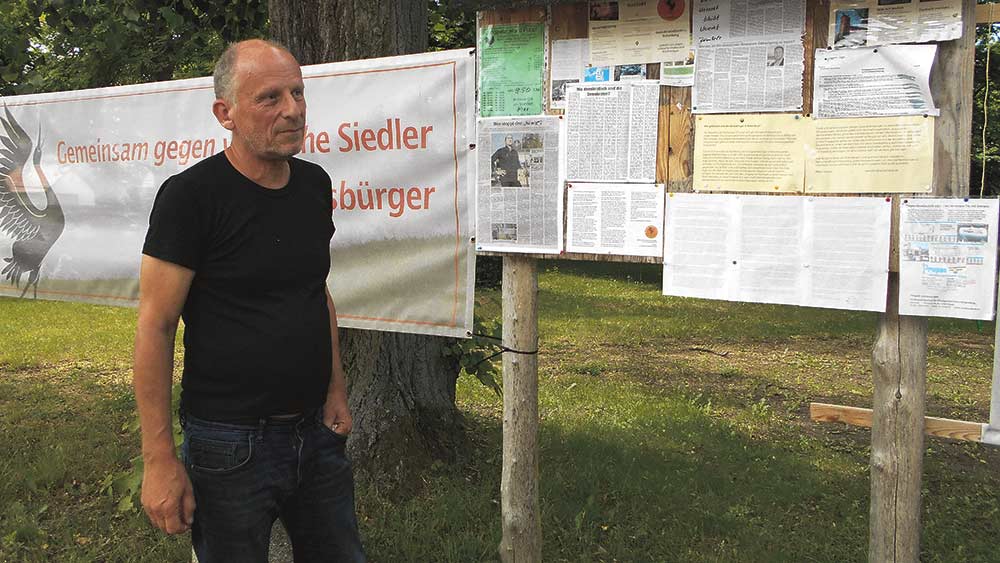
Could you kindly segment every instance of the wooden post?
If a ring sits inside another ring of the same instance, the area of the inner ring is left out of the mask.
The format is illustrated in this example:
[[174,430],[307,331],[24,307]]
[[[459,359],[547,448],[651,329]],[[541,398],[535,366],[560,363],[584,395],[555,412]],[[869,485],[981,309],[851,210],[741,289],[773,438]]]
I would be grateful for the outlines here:
[[[541,532],[539,498],[538,427],[538,390],[537,355],[506,352],[503,356],[503,462],[501,488],[502,540],[499,549],[503,563],[535,563],[541,561]],[[527,256],[505,255],[503,259],[502,293],[503,305],[503,346],[519,351],[530,352],[538,350],[537,300],[538,284],[535,258]]]
[[927,339],[927,319],[922,317],[899,316],[898,311],[899,276],[893,271],[889,276],[886,312],[879,317],[877,337],[873,352],[873,369],[874,385],[871,460],[871,489],[869,561],[874,563],[919,562],[920,541],[921,487]]
[[[899,276],[898,264],[894,264],[889,277],[886,313],[880,316],[873,356],[874,395],[873,400],[869,562],[918,562],[920,553],[921,484],[923,453],[923,436],[926,382],[927,319],[898,315]],[[933,195],[941,197],[969,195],[969,170],[975,26],[975,0],[963,0],[964,35],[958,40],[940,43],[938,56],[931,73],[931,90],[941,113],[935,124],[935,145]]]

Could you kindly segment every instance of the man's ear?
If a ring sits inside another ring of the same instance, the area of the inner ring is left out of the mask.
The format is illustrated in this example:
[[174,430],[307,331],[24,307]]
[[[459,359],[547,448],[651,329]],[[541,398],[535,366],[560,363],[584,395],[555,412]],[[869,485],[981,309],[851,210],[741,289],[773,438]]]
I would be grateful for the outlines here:
[[231,116],[231,104],[222,98],[217,98],[213,104],[212,110],[218,122],[226,129],[232,131],[235,126]]

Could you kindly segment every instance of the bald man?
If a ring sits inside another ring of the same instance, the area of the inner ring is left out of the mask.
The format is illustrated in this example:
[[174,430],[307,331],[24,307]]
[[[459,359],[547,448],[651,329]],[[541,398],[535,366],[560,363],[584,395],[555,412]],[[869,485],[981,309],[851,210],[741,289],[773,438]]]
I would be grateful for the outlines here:
[[[302,146],[306,113],[303,79],[298,63],[284,47],[254,39],[232,45],[220,57],[214,73],[215,100],[211,109],[221,126],[232,133],[232,142],[221,152],[166,180],[156,196],[143,249],[140,278],[140,299],[135,348],[134,384],[141,425],[144,466],[142,505],[152,523],[169,535],[189,531],[200,563],[267,561],[271,526],[280,517],[291,538],[295,561],[365,561],[355,514],[353,472],[344,450],[352,423],[338,345],[336,311],[325,282],[330,268],[329,243],[333,235],[331,178],[318,166],[292,157]],[[174,453],[170,404],[174,339],[180,318],[185,324],[180,420],[184,433],[181,460]]]

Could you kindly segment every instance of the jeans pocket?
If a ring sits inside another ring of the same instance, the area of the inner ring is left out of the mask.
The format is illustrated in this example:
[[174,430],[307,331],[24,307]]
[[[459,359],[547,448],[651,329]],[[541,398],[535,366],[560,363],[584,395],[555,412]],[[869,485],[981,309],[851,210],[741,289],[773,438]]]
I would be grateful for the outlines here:
[[192,470],[214,474],[221,474],[233,472],[248,464],[251,460],[253,452],[253,437],[249,433],[243,436],[226,439],[209,438],[198,436],[189,436],[186,451],[187,463]]
[[327,435],[330,435],[339,440],[342,445],[347,443],[348,437],[350,436],[338,433],[329,427],[323,422],[322,418],[322,414],[318,414],[316,422],[316,425],[320,427],[321,431],[322,432]]

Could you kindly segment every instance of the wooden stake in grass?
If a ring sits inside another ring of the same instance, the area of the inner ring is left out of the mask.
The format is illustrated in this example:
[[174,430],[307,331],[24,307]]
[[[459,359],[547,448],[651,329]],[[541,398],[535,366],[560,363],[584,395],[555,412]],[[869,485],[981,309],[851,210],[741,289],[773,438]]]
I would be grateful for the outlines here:
[[[505,351],[503,358],[503,462],[501,488],[502,539],[499,550],[503,563],[532,563],[541,561],[541,533],[539,499],[538,426],[538,376],[536,355]],[[504,256],[502,284],[503,302],[503,343],[505,347],[522,352],[532,352],[538,350],[537,299],[538,289],[536,259],[523,256]]]
[[927,319],[922,317],[899,316],[898,309],[899,273],[892,272],[889,277],[886,312],[879,317],[877,337],[873,352],[874,387],[872,425],[870,531],[869,561],[876,563],[919,562],[920,540],[921,490],[927,338]]

